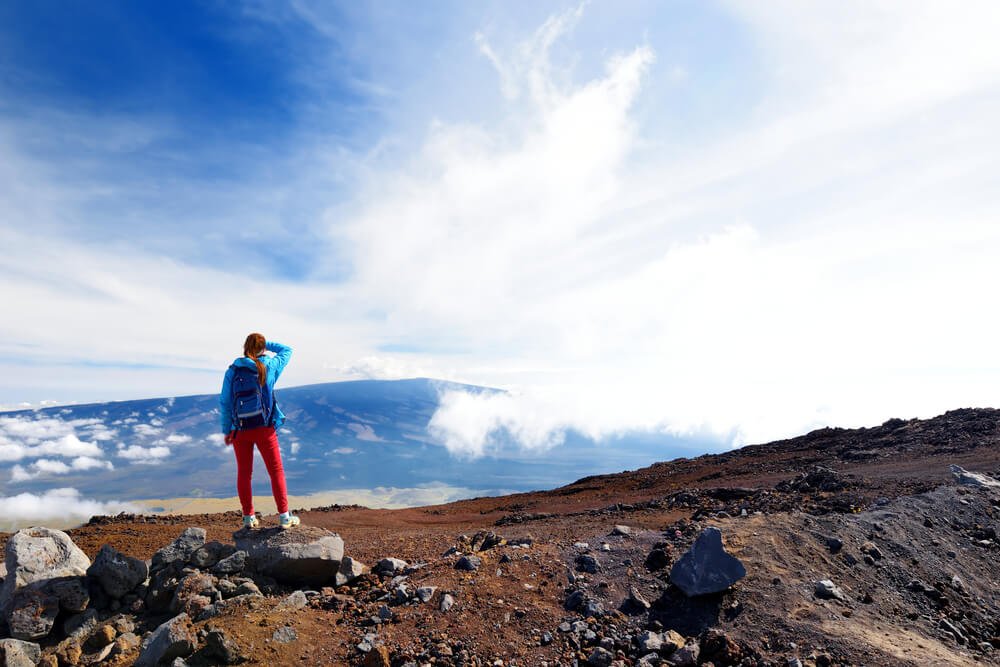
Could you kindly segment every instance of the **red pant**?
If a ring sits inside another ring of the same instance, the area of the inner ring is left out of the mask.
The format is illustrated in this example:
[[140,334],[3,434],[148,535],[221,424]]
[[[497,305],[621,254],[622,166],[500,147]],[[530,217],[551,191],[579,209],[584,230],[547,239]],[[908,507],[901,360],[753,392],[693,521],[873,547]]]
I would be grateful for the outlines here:
[[237,489],[244,516],[254,515],[252,487],[253,456],[254,444],[256,444],[270,476],[272,492],[279,513],[288,512],[288,505],[286,484],[277,435],[273,427],[261,427],[244,431],[237,431],[233,447],[237,463]]

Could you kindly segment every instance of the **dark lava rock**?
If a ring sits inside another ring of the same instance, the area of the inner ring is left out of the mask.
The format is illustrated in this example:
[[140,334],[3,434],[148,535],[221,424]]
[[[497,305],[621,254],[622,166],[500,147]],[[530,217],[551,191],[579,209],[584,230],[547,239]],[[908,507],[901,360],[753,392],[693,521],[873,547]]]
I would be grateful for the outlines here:
[[670,565],[671,560],[669,554],[665,549],[659,548],[654,548],[647,556],[644,564],[647,570],[654,571],[662,569]]
[[600,568],[600,564],[596,557],[590,554],[581,554],[576,557],[576,570],[589,573],[597,573]]
[[89,576],[97,580],[106,593],[113,598],[120,598],[146,580],[149,570],[145,561],[125,555],[115,549],[109,545],[105,544],[101,548],[87,572]]
[[746,575],[746,571],[741,561],[725,551],[720,530],[710,526],[702,532],[690,549],[676,563],[670,571],[670,580],[689,597],[720,592],[726,590]]
[[455,569],[467,571],[476,571],[481,565],[481,559],[478,557],[470,555],[464,555],[455,564]]

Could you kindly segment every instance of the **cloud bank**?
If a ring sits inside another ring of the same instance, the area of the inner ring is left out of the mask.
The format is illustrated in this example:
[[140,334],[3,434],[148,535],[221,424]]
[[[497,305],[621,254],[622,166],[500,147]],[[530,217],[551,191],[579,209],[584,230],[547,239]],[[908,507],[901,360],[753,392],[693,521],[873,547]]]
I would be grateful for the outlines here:
[[0,531],[12,532],[24,527],[42,525],[59,528],[71,528],[86,522],[91,516],[113,514],[124,511],[129,512],[138,512],[137,506],[116,501],[103,502],[82,497],[78,490],[71,488],[57,488],[48,490],[41,494],[25,493],[9,496],[0,496]]

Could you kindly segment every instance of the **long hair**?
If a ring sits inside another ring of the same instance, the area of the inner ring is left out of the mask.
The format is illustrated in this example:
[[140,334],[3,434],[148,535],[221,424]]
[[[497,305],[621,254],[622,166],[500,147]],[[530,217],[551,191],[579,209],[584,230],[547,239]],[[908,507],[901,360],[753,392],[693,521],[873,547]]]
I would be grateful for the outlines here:
[[245,341],[243,350],[244,356],[254,360],[256,364],[258,373],[258,379],[261,386],[265,386],[267,375],[266,368],[259,358],[260,354],[264,351],[266,343],[265,337],[259,333],[252,333],[247,336]]

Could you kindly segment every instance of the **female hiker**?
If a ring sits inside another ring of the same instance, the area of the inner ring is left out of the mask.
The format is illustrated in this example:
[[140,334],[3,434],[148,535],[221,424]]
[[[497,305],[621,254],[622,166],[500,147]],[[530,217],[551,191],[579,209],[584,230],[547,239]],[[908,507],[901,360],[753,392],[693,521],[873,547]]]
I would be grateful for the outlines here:
[[[285,478],[276,430],[286,419],[274,400],[274,385],[291,357],[291,348],[266,339],[260,333],[252,333],[246,339],[243,350],[244,356],[236,359],[226,372],[220,398],[221,427],[227,444],[233,446],[237,463],[237,489],[242,509],[244,528],[253,528],[259,525],[253,506],[252,477],[254,444],[259,450],[270,477],[272,491],[279,515],[280,528],[290,528],[300,524],[299,518],[289,513]],[[264,355],[265,351],[272,352],[274,356]]]

